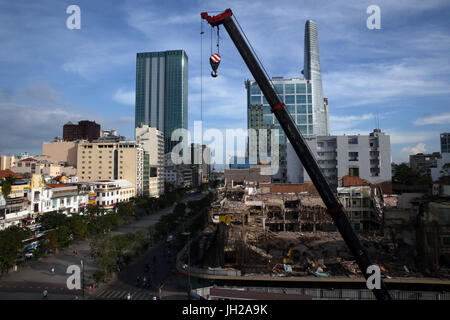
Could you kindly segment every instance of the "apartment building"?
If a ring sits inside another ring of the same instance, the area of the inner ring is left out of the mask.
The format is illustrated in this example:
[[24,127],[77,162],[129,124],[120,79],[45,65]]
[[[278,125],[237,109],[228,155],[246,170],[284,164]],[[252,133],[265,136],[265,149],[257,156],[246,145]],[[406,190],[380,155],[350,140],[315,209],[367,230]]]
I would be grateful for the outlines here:
[[102,140],[100,139],[92,142],[84,141],[79,142],[77,154],[77,175],[80,182],[90,182],[106,180],[119,180],[124,179],[135,185],[137,195],[143,195],[144,151],[135,141],[120,141],[117,139],[112,139]]
[[144,172],[143,181],[144,195],[152,197],[158,197],[164,193],[164,134],[156,128],[143,124],[135,129],[136,142],[144,149]]
[[[308,145],[316,158],[318,164],[331,186],[336,190],[338,183],[338,179],[346,175],[358,177],[362,178],[373,184],[392,180],[390,141],[390,136],[383,133],[378,129],[376,129],[368,135],[318,136],[305,137]],[[289,183],[303,183],[311,180],[290,143],[288,141],[287,154],[287,177]]]
[[39,174],[43,175],[54,178],[63,174],[68,175],[75,175],[77,171],[75,167],[67,167],[63,165],[46,160],[41,160],[33,158],[25,158],[27,159],[17,160],[15,166],[11,168],[11,170],[21,175],[29,176],[30,177],[35,174]]
[[119,202],[126,202],[132,200],[130,199],[136,196],[136,189],[134,185],[128,181],[123,179],[121,180],[117,180],[118,185],[120,186],[120,190],[119,192],[120,196],[119,198]]
[[174,186],[175,187],[189,187],[193,186],[192,175],[192,164],[174,164],[171,158],[172,152],[165,154],[164,159],[165,157],[165,182]]

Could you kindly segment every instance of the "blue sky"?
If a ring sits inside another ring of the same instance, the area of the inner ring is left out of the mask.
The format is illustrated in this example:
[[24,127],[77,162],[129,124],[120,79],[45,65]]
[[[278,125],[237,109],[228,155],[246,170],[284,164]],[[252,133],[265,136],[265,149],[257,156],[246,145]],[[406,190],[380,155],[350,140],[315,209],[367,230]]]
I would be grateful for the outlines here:
[[[324,94],[329,99],[331,134],[367,134],[373,130],[378,116],[381,129],[390,135],[393,161],[406,161],[410,153],[439,151],[439,132],[450,132],[450,3],[444,0],[346,1],[223,1],[213,4],[209,1],[140,1],[61,0],[15,1],[0,0],[0,113],[2,121],[0,128],[0,154],[14,154],[24,151],[39,155],[42,143],[62,134],[62,124],[90,118],[100,123],[103,129],[117,129],[121,134],[133,139],[134,117],[135,65],[137,52],[184,49],[189,57],[189,127],[193,129],[193,121],[200,119],[201,40],[200,35],[200,12],[231,8],[271,76],[299,77],[303,66],[303,41],[305,20],[311,19],[317,22]],[[218,79],[211,79],[208,60],[210,49],[209,29],[205,26],[206,33],[203,44],[203,116],[205,129],[247,128],[244,80],[251,76],[225,31],[221,33],[221,62]],[[81,9],[81,30],[66,29],[66,7],[76,3]],[[373,3],[381,8],[381,30],[366,29],[366,8]]]

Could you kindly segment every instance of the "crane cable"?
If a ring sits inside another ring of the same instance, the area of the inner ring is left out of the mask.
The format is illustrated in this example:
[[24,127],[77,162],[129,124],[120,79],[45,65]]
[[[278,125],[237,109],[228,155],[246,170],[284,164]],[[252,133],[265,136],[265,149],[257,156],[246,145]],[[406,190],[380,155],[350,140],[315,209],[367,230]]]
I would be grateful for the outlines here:
[[280,94],[276,88],[275,87],[271,78],[269,77],[267,72],[264,66],[261,62],[259,58],[247,37],[244,31],[240,25],[234,12],[232,17],[236,23],[241,33],[244,37],[249,47],[253,54],[256,58],[260,66],[265,74],[267,79],[268,79],[275,91],[278,96],[280,96]]
[[203,144],[203,37],[204,33],[203,28],[203,19],[201,19],[200,34],[200,60],[200,69],[201,73],[200,78],[200,115],[202,128],[201,135],[201,144]]

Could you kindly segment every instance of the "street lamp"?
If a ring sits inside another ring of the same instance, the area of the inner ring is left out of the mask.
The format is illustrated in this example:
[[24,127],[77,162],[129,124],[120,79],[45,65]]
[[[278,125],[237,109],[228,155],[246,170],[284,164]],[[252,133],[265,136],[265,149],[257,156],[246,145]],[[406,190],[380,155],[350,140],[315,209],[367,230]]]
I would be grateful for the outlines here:
[[82,268],[82,290],[83,300],[85,297],[85,290],[84,275],[84,264],[83,259],[81,259],[81,263],[80,261]]
[[190,298],[191,289],[190,272],[190,232],[183,232],[182,235],[187,235],[188,237],[188,288],[189,296]]

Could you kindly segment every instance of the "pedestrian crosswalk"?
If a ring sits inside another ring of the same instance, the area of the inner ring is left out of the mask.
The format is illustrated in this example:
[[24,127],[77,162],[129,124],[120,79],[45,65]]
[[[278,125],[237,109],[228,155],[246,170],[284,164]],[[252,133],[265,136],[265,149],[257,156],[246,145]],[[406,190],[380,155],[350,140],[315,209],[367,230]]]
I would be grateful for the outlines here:
[[116,290],[105,290],[95,297],[97,298],[95,299],[104,300],[127,300],[128,294],[132,295],[131,296],[131,300],[153,300],[154,295],[152,293],[143,291],[138,291]]

